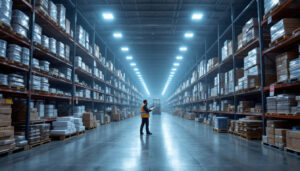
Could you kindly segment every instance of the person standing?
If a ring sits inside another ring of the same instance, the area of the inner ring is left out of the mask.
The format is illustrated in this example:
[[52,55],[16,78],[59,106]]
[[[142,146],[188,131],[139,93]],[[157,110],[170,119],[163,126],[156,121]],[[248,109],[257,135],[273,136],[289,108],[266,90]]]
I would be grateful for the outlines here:
[[147,100],[145,100],[144,99],[143,104],[141,107],[141,114],[142,122],[140,128],[140,135],[143,135],[143,130],[145,123],[146,125],[146,129],[147,135],[152,135],[152,134],[149,130],[149,119],[150,115],[149,113],[154,109],[152,108],[148,109],[147,104]]

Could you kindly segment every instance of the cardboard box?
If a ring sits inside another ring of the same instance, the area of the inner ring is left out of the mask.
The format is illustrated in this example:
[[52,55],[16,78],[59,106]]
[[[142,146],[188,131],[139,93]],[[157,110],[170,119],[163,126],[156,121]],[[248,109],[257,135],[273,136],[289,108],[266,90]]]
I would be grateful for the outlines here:
[[288,121],[284,120],[267,120],[267,127],[278,128],[288,128],[289,126]]
[[295,131],[289,130],[288,132],[287,130],[286,143],[287,147],[290,149],[297,150],[295,151],[300,151],[300,131]]
[[[268,138],[272,138],[275,139],[275,128],[270,127],[266,127],[266,134]],[[275,140],[274,139],[274,141],[275,141]]]
[[275,138],[269,137],[267,137],[267,140],[268,144],[275,145]]

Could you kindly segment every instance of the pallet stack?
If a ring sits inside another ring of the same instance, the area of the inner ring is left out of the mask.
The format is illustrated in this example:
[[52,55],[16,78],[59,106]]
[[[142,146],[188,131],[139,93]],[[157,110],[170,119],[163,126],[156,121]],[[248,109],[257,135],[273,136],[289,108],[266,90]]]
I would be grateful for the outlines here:
[[[285,120],[268,120],[267,122],[266,133],[267,139],[267,143],[270,145],[276,146],[275,141],[275,129],[289,128],[290,127],[288,122]],[[277,138],[278,142],[278,146],[281,146],[280,142],[279,137]],[[278,135],[276,136],[280,136],[280,133],[278,129],[277,131]]]
[[96,117],[95,115],[94,117],[92,112],[85,112],[82,117],[83,121],[83,124],[87,130],[92,129],[97,127],[97,122]]
[[11,126],[11,117],[12,111],[11,107],[12,101],[11,99],[6,99],[1,97],[0,100],[0,154],[5,153],[15,148],[14,132],[14,128],[15,127]]

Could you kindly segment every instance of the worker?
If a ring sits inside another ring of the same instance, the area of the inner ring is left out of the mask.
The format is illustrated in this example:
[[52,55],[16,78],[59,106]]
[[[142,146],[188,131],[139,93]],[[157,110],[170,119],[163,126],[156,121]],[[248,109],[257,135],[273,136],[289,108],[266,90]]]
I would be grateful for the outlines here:
[[140,128],[140,134],[143,135],[143,130],[145,123],[146,125],[146,129],[147,135],[152,135],[152,134],[149,130],[149,118],[150,114],[149,113],[154,109],[153,107],[149,109],[148,110],[147,104],[147,100],[145,100],[144,99],[143,104],[141,107],[141,114],[142,122]]

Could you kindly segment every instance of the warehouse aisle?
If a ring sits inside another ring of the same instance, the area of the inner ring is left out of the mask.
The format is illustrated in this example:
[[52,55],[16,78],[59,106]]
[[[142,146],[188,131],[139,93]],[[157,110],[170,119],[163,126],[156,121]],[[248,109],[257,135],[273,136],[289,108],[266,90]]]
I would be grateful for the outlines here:
[[73,170],[175,170],[263,170],[295,170],[300,167],[300,159],[292,155],[285,154],[269,148],[262,148],[260,142],[250,142],[228,134],[221,134],[213,133],[211,127],[167,114],[160,116],[152,116],[150,125],[153,136],[139,136],[139,130],[140,118],[136,117],[126,120],[101,127],[96,130],[88,131],[86,134],[64,142],[57,141],[35,148],[32,150],[14,154],[6,157],[0,158],[0,170]]

